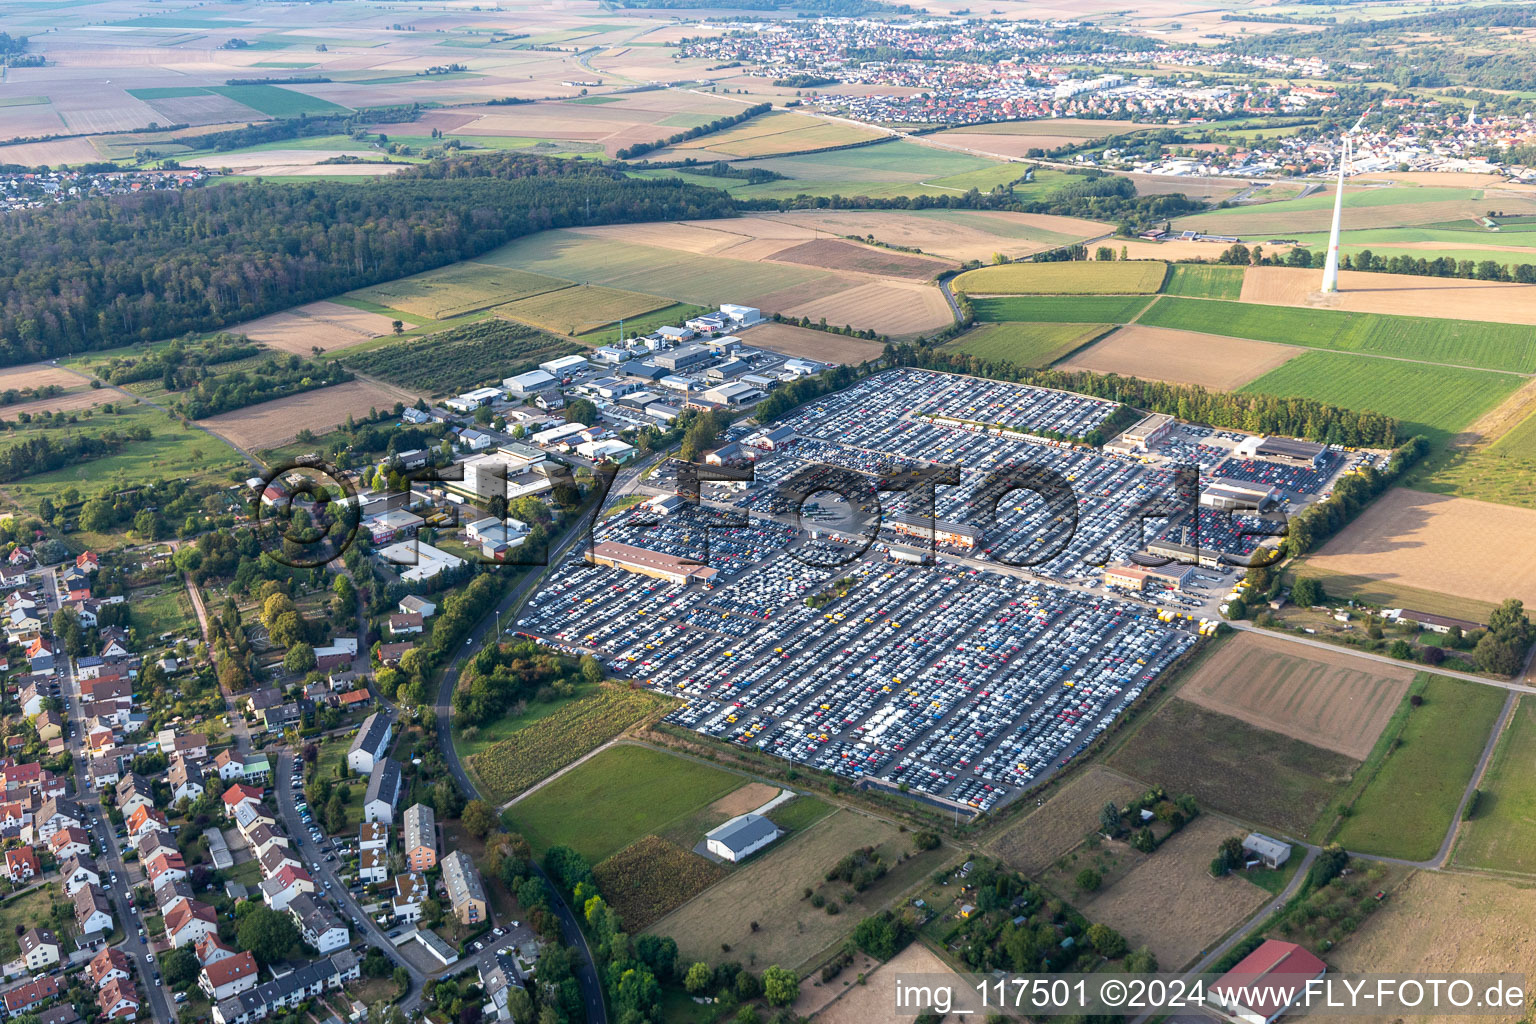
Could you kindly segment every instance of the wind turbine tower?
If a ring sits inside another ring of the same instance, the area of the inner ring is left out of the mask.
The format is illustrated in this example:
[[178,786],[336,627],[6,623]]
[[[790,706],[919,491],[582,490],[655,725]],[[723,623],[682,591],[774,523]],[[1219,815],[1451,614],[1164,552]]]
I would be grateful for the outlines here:
[[1338,287],[1340,233],[1346,170],[1348,164],[1352,138],[1370,112],[1369,107],[1351,129],[1345,133],[1341,141],[1338,179],[1327,255],[1321,289],[1324,294],[1337,293]]

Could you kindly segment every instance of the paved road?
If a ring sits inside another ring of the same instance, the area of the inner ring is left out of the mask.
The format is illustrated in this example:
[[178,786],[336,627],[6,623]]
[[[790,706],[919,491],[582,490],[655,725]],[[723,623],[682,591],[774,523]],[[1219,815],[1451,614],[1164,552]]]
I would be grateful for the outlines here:
[[[548,565],[543,571],[530,574],[509,592],[472,630],[465,645],[444,669],[436,701],[437,743],[449,770],[465,793],[477,798],[486,799],[463,769],[452,739],[451,700],[465,657],[477,651],[486,643],[496,641],[498,622],[515,620],[515,611],[537,588],[550,568],[558,566],[565,555],[586,535],[587,519],[584,515],[570,525],[550,546]],[[563,942],[580,953],[575,970],[590,1024],[606,1024],[607,1016],[602,987],[591,951],[573,913],[558,890],[551,884],[554,895],[554,910],[559,921]],[[612,498],[634,490],[642,473],[654,457],[621,472],[608,496]],[[535,862],[535,870],[543,873]]]
[[[151,960],[152,952],[148,943],[140,937],[141,918],[131,904],[132,887],[114,829],[89,788],[88,763],[82,717],[78,716],[81,703],[79,685],[71,659],[62,656],[64,681],[61,690],[69,710],[71,733],[68,743],[72,754],[76,797],[89,829],[102,852],[97,865],[105,869],[102,881],[118,924],[126,937],[117,945],[135,964],[140,990],[156,1021],[162,1024],[171,1024],[176,1018],[164,988],[156,985],[154,979],[159,970]],[[50,609],[57,610],[59,591],[58,570],[56,566],[44,572],[44,589]],[[116,884],[110,883],[110,872],[118,875]]]

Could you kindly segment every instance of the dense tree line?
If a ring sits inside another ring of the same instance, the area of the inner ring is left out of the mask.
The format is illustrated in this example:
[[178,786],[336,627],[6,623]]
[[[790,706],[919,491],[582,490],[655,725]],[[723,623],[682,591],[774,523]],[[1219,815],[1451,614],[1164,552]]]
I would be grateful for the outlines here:
[[414,120],[418,113],[415,105],[360,110],[346,115],[301,116],[256,123],[198,136],[197,143],[200,148],[210,148],[216,151],[225,151],[281,140],[339,134],[350,134],[371,123],[390,123]]
[[301,303],[470,258],[517,237],[552,228],[584,224],[722,217],[735,212],[727,195],[670,180],[628,179],[618,169],[590,163],[508,153],[469,159],[441,159],[360,188],[348,183],[250,185],[96,198],[9,213],[0,218],[0,364],[8,365],[132,342],[212,330]]
[[[549,700],[574,694],[576,685],[583,679],[583,667],[573,658],[561,656],[531,641],[509,644],[492,644],[482,647],[461,672],[452,699],[454,718],[466,727],[493,721],[519,701]],[[594,660],[586,659],[595,669],[595,679],[587,675],[590,681],[601,680],[603,670]]]
[[77,435],[56,439],[46,435],[28,437],[0,451],[0,482],[8,482],[113,455],[130,443],[150,439],[151,433],[146,426],[135,426],[123,431],[111,429],[97,436]]
[[115,357],[106,364],[106,371],[100,375],[114,386],[160,378],[168,391],[178,389],[177,374],[184,368],[198,368],[252,357],[261,352],[261,347],[242,335],[221,333],[203,341],[187,343],[179,339],[159,351],[140,356]]
[[1285,536],[1280,543],[1280,551],[1286,556],[1301,556],[1327,540],[1351,521],[1376,497],[1399,479],[1404,472],[1423,458],[1430,450],[1430,443],[1423,436],[1414,436],[1393,451],[1386,466],[1380,470],[1367,466],[1337,479],[1329,498],[1308,506],[1289,518]]
[[651,143],[637,143],[617,151],[615,155],[621,160],[641,156],[652,151],[674,145],[733,127],[771,110],[773,105],[767,101],[747,108],[737,114],[724,116],[711,121],[657,140]]
[[251,372],[237,371],[203,378],[195,384],[177,404],[177,408],[190,419],[200,419],[278,398],[302,393],[353,379],[353,375],[335,361],[323,364],[302,359],[291,354],[285,357],[275,356],[264,361]]
[[1355,412],[1306,398],[1212,391],[1199,387],[1082,371],[1025,368],[1009,362],[989,359],[919,343],[886,346],[887,360],[895,365],[906,365],[1074,391],[1112,400],[1135,408],[1167,413],[1183,420],[1255,433],[1301,437],[1326,443],[1388,448],[1399,441],[1399,423],[1394,419],[1374,412]]

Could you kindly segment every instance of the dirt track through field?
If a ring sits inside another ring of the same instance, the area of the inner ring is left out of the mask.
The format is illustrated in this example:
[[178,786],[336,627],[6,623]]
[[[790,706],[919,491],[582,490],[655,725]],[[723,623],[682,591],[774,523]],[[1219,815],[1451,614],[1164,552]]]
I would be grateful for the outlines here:
[[1536,537],[1536,510],[1415,491],[1400,487],[1387,491],[1307,562],[1333,572],[1372,578],[1383,582],[1494,603],[1515,596],[1530,606],[1536,603],[1536,546],[1529,542]]
[[1206,709],[1364,761],[1410,685],[1415,671],[1407,666],[1400,668],[1363,662],[1346,651],[1334,653],[1302,648],[1282,640],[1245,632],[1231,640],[1201,664],[1195,675],[1178,691],[1178,696]]
[[1132,324],[1124,327],[1095,344],[1073,354],[1060,368],[1119,374],[1174,383],[1194,384],[1218,390],[1234,390],[1301,354],[1305,350],[1291,346]]

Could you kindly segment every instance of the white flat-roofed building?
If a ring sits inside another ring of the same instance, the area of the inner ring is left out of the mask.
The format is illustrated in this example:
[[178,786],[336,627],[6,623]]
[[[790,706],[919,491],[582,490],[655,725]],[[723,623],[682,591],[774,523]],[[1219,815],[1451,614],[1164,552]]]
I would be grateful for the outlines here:
[[559,382],[556,376],[550,372],[543,369],[537,369],[503,379],[503,385],[508,391],[518,395],[528,395],[557,386]]
[[763,319],[760,309],[743,305],[722,303],[719,307],[720,311],[728,317],[736,324],[740,326],[745,326],[757,323]]
[[465,564],[463,559],[418,540],[410,540],[389,545],[379,550],[379,554],[399,575],[405,582],[417,582],[432,579],[447,569],[456,568]]
[[585,370],[591,365],[585,357],[577,355],[569,355],[546,361],[539,364],[539,369],[555,377],[560,377],[575,371]]

